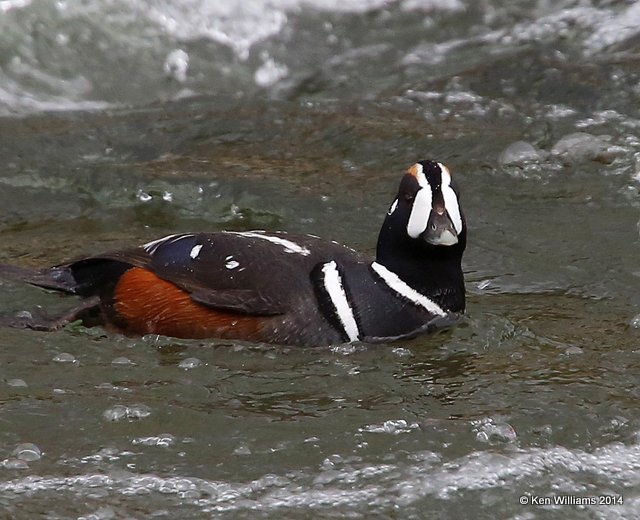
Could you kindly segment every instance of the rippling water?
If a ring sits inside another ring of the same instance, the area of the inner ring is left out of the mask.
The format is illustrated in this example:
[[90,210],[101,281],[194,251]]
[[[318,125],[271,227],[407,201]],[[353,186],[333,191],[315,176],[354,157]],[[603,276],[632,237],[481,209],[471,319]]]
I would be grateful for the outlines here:
[[[640,66],[640,4],[631,2],[403,0],[252,0],[244,2],[149,0],[28,1],[0,0],[0,261],[40,266],[181,231],[266,228],[315,233],[373,253],[377,231],[403,169],[419,158],[434,157],[447,163],[461,183],[471,239],[464,262],[470,303],[464,323],[452,330],[396,344],[299,349],[217,341],[183,341],[154,337],[134,339],[74,326],[52,334],[6,329],[0,330],[0,507],[7,518],[439,518],[582,519],[637,518],[640,507],[640,290]],[[67,299],[13,282],[0,281],[0,312],[19,312],[41,304],[54,313],[72,305]],[[606,497],[594,505],[538,504],[540,497]]]

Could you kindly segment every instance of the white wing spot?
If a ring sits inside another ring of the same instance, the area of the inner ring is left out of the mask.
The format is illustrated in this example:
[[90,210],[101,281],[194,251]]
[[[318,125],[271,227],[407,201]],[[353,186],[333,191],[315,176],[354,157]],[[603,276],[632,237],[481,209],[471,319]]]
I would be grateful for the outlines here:
[[196,259],[198,256],[203,246],[204,245],[198,244],[192,248],[190,252],[190,256],[192,259]]
[[240,265],[238,261],[231,259],[232,260],[228,260],[225,264],[225,267],[230,270],[235,269]]

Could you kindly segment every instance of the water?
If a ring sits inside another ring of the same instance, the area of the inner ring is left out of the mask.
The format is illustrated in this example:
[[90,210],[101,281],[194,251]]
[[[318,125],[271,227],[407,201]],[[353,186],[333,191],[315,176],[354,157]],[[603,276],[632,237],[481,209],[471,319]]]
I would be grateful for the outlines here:
[[[469,302],[466,320],[455,329],[393,345],[355,345],[302,349],[217,341],[180,341],[162,337],[129,338],[75,326],[50,334],[8,329],[0,331],[0,518],[438,518],[583,519],[636,518],[640,509],[639,319],[640,139],[640,72],[637,61],[640,8],[629,2],[512,2],[305,0],[60,2],[11,0],[0,2],[0,261],[41,266],[182,231],[266,228],[315,233],[372,254],[377,232],[402,170],[419,158],[434,157],[448,164],[461,185],[470,238],[465,264]],[[1,281],[1,312],[56,312],[69,308],[68,300],[22,284]],[[613,497],[614,505],[539,505],[541,496]]]

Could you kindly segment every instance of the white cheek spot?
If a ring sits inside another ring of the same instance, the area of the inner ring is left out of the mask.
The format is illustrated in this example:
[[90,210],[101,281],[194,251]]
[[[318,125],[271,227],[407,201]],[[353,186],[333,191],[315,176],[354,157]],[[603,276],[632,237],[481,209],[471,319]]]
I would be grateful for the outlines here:
[[398,203],[398,199],[396,199],[392,204],[389,210],[388,211],[388,215],[392,215],[395,211],[397,207]]
[[192,248],[190,252],[190,256],[192,259],[196,259],[198,256],[203,246],[204,245],[198,244]]
[[236,269],[240,265],[238,261],[231,259],[226,262],[225,265],[226,268],[231,270]]
[[425,230],[427,226],[432,207],[432,194],[430,186],[427,184],[418,191],[415,197],[409,220],[407,226],[407,234],[412,238],[418,238]]

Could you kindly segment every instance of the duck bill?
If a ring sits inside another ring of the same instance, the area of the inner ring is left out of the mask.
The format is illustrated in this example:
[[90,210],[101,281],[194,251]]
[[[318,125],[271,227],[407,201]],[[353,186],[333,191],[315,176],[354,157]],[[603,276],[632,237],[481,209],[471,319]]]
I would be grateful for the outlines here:
[[446,212],[440,214],[434,211],[432,211],[427,227],[423,234],[423,239],[429,244],[436,246],[450,246],[458,243],[458,236],[453,223]]

